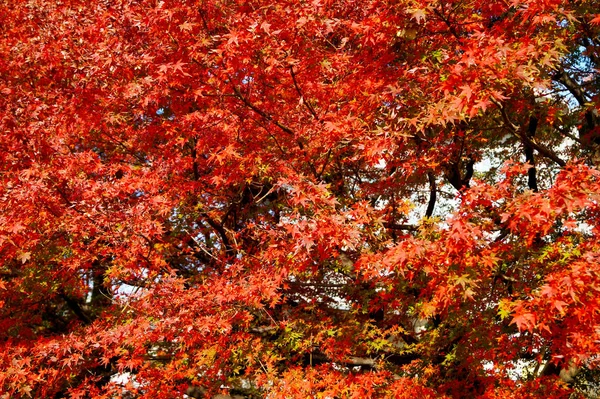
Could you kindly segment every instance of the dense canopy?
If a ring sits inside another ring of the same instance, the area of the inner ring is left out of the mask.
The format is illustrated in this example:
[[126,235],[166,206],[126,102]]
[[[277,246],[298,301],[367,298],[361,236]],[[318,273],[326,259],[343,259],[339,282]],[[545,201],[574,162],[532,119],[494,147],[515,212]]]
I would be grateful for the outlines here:
[[571,398],[598,395],[600,336],[600,10],[596,0],[275,0],[142,1],[16,0],[0,3],[0,398],[336,398]]

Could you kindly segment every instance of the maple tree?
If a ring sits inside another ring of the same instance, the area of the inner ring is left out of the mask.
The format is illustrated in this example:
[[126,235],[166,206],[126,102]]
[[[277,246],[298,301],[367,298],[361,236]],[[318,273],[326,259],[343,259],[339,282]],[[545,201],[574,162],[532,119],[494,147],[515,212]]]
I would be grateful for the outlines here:
[[562,398],[598,395],[600,339],[600,11],[594,0],[455,0],[173,1],[17,1],[0,3],[0,187],[0,398],[165,398],[182,397],[301,398],[505,398]]

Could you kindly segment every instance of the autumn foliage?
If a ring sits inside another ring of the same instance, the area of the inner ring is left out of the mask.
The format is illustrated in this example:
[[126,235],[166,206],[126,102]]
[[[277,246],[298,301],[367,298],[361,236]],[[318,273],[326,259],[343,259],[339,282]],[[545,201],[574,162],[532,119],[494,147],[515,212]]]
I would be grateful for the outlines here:
[[269,1],[257,0],[140,1],[0,0],[0,398],[342,398],[573,398],[600,395],[600,74],[600,8],[595,0],[360,0]]

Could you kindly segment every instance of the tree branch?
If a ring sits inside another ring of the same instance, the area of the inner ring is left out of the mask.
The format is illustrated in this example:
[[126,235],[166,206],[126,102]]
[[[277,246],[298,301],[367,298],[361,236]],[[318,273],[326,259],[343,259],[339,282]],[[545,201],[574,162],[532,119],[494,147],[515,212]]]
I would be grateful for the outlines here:
[[461,192],[465,188],[469,188],[471,179],[474,173],[474,159],[470,158],[466,165],[466,170],[465,175],[463,178],[460,168],[461,163],[460,159],[450,164],[451,168],[447,174],[447,178],[450,183],[457,191]]
[[[277,121],[273,117],[257,107],[246,98],[241,92],[238,87],[234,86],[233,85],[233,89],[237,96],[242,102],[256,113],[268,121],[274,124],[286,133],[292,136],[296,136],[293,130],[287,126]],[[303,149],[303,145],[299,142],[299,146]]]
[[552,77],[553,80],[560,83],[567,88],[567,89],[575,98],[578,102],[580,106],[584,106],[587,101],[586,96],[584,92],[578,84],[568,75],[564,69],[559,69]]
[[290,65],[289,70],[296,90],[300,97],[302,102],[307,108],[312,115],[316,120],[320,120],[313,106],[305,99],[302,91],[300,88],[295,75],[293,66]]
[[430,171],[427,174],[429,180],[430,188],[430,193],[429,200],[427,208],[425,215],[427,217],[431,217],[433,213],[436,201],[437,193],[437,188],[434,173]]
[[70,297],[65,293],[61,291],[59,295],[65,302],[69,308],[77,317],[82,322],[87,325],[93,321],[91,319],[82,308],[79,303]]
[[[242,102],[256,113],[279,128],[284,132],[293,137],[295,137],[295,133],[292,129],[273,118],[273,117],[264,111],[257,107],[244,96],[241,92],[238,87],[234,86],[233,85],[233,89],[237,96]],[[314,165],[312,163],[308,163],[308,166],[315,177],[318,179],[319,175],[316,170]],[[304,151],[304,145],[301,140],[297,137],[296,142],[300,150]]]
[[564,167],[566,166],[566,162],[559,157],[551,150],[537,143],[534,138],[530,138],[525,134],[521,131],[520,127],[512,123],[506,112],[506,110],[504,106],[496,100],[492,98],[491,101],[500,109],[503,120],[505,125],[511,132],[522,140],[524,144],[530,146],[536,150],[542,155],[558,164],[559,166]]
[[208,224],[218,233],[225,248],[226,252],[232,254],[234,250],[228,237],[225,229],[222,224],[218,223],[213,219],[205,212],[202,212],[200,216],[204,217]]
[[384,223],[383,222],[383,226],[388,229],[393,230],[398,230],[417,231],[418,227],[413,225],[405,224],[386,223],[388,222]]
[[[538,192],[538,188],[534,155],[533,146],[525,144],[525,150],[526,162],[531,165],[528,171],[528,187],[534,192]],[[536,131],[538,123],[538,119],[531,115],[529,122],[527,137],[531,139],[535,136]]]
[[[577,101],[581,107],[586,107],[587,102],[588,102],[586,94],[579,84],[575,80],[570,77],[564,69],[559,69],[552,77],[553,80],[562,84],[573,96]],[[585,122],[584,126],[580,130],[580,137],[584,138],[588,132],[592,131],[598,124],[598,113],[596,109],[587,109],[584,114]],[[600,145],[597,133],[593,137],[588,138],[588,142],[593,142]]]

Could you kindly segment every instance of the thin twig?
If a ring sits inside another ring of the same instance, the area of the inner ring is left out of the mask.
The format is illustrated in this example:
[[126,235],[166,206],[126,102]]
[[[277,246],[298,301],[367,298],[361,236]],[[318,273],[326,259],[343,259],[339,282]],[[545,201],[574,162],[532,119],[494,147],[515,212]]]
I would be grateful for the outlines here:
[[290,65],[289,69],[295,87],[303,103],[307,108],[312,115],[316,120],[320,120],[315,110],[308,100],[304,97],[303,93],[297,81],[293,66],[291,65]]

